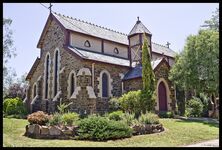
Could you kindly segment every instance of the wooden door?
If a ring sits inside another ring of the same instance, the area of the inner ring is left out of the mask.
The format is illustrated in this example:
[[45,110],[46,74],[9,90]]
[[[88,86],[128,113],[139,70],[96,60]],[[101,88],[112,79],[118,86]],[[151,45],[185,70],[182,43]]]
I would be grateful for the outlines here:
[[167,97],[165,84],[162,82],[159,84],[158,90],[159,104],[159,111],[167,111]]

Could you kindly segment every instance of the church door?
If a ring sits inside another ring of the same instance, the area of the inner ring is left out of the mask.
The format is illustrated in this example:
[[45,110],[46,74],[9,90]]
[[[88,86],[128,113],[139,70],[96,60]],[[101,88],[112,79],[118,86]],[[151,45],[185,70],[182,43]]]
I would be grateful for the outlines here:
[[158,90],[159,104],[159,111],[167,111],[167,99],[166,88],[163,82],[162,81],[159,85]]

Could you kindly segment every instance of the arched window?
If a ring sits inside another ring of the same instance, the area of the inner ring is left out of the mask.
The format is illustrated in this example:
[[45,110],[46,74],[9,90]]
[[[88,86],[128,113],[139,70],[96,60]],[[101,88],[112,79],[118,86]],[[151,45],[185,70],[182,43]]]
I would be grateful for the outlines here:
[[45,89],[44,94],[45,92],[44,97],[46,99],[47,99],[49,95],[48,96],[49,88],[49,78],[50,64],[50,58],[49,53],[46,57],[45,64]]
[[75,88],[75,77],[74,73],[71,74],[70,87],[70,97],[73,93]]
[[59,52],[57,49],[54,56],[54,90],[53,88],[54,93],[53,96],[57,96],[56,95],[58,91],[58,82],[59,68],[58,70],[59,66]]
[[108,97],[108,75],[105,73],[103,73],[102,76],[102,97]]
[[70,98],[75,90],[76,84],[76,75],[74,70],[73,70],[69,73],[68,82],[68,88],[67,86],[68,94],[69,99]]
[[35,85],[34,83],[33,90],[33,97],[34,99],[37,93],[36,83]]
[[84,44],[85,47],[91,47],[90,43],[87,39]]
[[119,54],[119,51],[117,47],[114,48],[114,53],[117,54]]

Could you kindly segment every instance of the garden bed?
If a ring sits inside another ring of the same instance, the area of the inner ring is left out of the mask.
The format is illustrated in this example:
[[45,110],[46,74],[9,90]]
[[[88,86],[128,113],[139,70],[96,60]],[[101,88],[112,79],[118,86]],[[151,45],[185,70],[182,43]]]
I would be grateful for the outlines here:
[[[77,126],[48,126],[42,125],[42,126],[37,124],[33,124],[31,125],[26,125],[26,131],[24,135],[31,138],[42,139],[77,139],[74,137],[78,137],[78,132],[76,131],[80,128]],[[131,128],[133,131],[133,135],[142,135],[146,134],[159,133],[165,130],[164,129],[162,125],[162,124],[153,124],[148,125],[137,125],[131,126]]]
[[158,133],[164,131],[163,125],[159,121],[158,115],[150,113],[142,114],[136,119],[134,115],[125,113],[118,111],[110,113],[104,116],[96,115],[90,115],[84,118],[79,118],[78,114],[74,113],[66,113],[62,114],[56,113],[50,116],[41,111],[33,113],[28,116],[28,120],[30,124],[26,126],[25,136],[38,139],[72,139],[81,140],[102,141],[120,139],[132,137],[134,135],[142,135],[147,134]]

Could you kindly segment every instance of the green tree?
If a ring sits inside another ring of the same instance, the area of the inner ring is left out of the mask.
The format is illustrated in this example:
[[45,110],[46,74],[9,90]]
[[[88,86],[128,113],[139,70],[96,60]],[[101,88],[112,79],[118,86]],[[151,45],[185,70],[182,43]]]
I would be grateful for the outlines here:
[[16,56],[16,52],[15,54],[16,49],[13,46],[14,42],[12,38],[13,33],[11,29],[10,30],[11,23],[12,25],[12,21],[11,19],[7,19],[3,18],[3,63],[4,61],[3,66],[3,98],[4,96],[8,86],[13,83],[13,77],[17,76],[16,75],[15,71],[11,68],[7,67],[7,63],[12,56]]
[[212,16],[210,20],[206,20],[204,23],[206,24],[202,25],[202,27],[208,27],[206,28],[214,30],[219,31],[219,8],[216,8],[216,11],[214,11]]
[[193,89],[195,97],[202,93],[207,93],[209,97],[211,97],[213,102],[215,102],[215,95],[218,95],[219,91],[219,32],[212,30],[200,30],[197,35],[190,35],[187,39],[186,44],[184,50],[176,60],[176,62],[170,72],[169,78],[178,86],[188,91]]
[[146,111],[146,110],[151,111],[154,109],[154,105],[155,101],[154,97],[153,97],[155,89],[155,78],[154,73],[152,68],[151,63],[150,49],[149,49],[147,40],[145,34],[144,36],[144,42],[142,48],[142,77],[143,85],[141,101],[141,108],[143,113],[147,112]]

